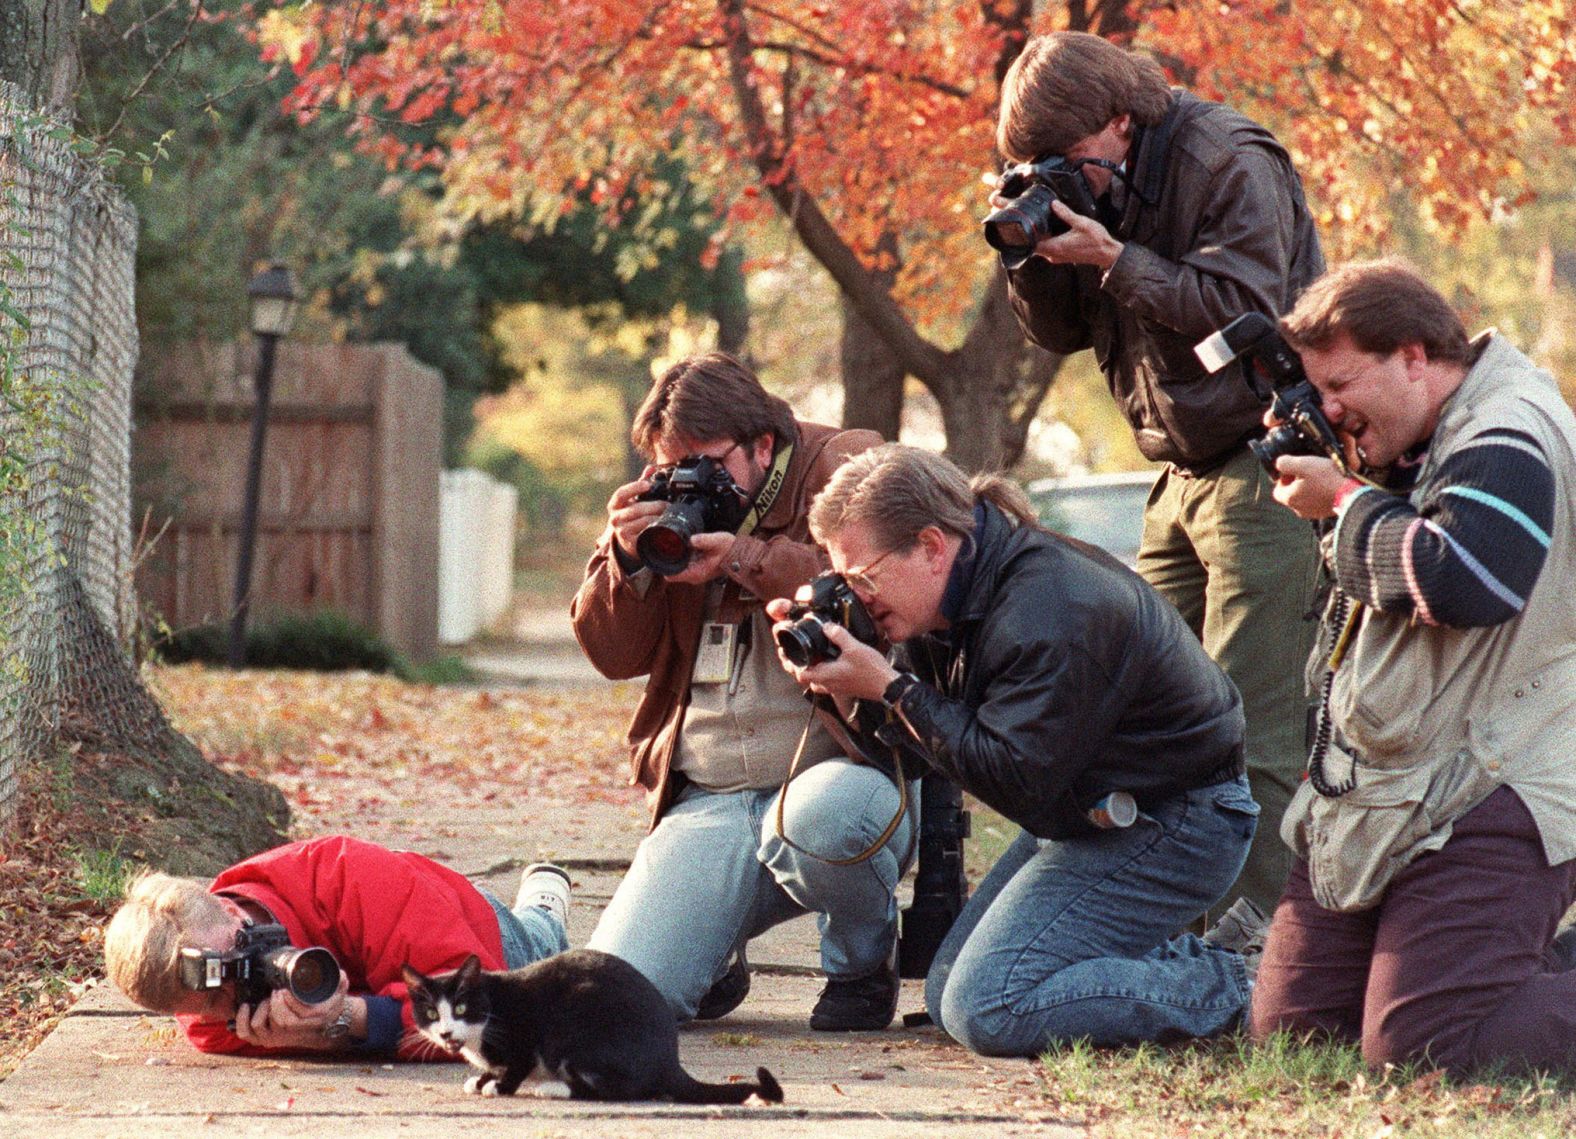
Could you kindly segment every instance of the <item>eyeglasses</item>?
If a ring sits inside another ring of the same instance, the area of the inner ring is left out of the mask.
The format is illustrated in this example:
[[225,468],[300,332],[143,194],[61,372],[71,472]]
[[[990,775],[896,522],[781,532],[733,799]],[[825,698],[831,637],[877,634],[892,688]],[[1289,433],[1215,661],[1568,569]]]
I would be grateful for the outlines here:
[[867,565],[857,569],[849,569],[842,572],[842,576],[850,586],[862,593],[873,594],[877,592],[877,586],[871,575],[879,565],[896,551],[889,549]]

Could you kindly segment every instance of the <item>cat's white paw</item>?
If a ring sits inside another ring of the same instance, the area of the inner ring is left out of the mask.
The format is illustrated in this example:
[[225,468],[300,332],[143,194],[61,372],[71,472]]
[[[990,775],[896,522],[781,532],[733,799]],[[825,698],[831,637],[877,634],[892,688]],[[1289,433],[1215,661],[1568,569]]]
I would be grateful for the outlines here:
[[[488,1090],[493,1084],[492,1078],[487,1075],[473,1075],[466,1080],[464,1087],[465,1092],[471,1094],[489,1094]],[[495,1091],[489,1093],[496,1095]]]
[[497,1097],[501,1095],[497,1081],[493,1080],[484,1085],[480,1090],[480,1094],[484,1097]]

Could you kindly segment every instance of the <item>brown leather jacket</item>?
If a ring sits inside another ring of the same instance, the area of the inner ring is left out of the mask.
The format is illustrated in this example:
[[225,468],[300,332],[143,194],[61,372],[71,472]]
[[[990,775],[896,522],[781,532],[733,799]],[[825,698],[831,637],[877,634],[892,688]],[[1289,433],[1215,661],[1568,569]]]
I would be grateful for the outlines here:
[[1244,312],[1285,313],[1302,289],[1324,271],[1324,260],[1299,179],[1285,150],[1266,129],[1230,109],[1178,90],[1165,120],[1138,133],[1126,166],[1133,179],[1119,218],[1107,219],[1108,228],[1126,247],[1107,273],[1088,265],[1053,264],[1037,256],[1008,274],[1012,303],[1026,334],[1038,345],[1063,355],[1091,347],[1145,458],[1202,471],[1225,461],[1252,437],[1262,435],[1262,408],[1236,364],[1210,376],[1195,357],[1193,346]]
[[[657,577],[642,597],[613,556],[611,530],[604,533],[588,564],[586,576],[570,607],[576,637],[593,666],[612,680],[648,675],[645,691],[627,732],[632,761],[631,782],[646,788],[654,826],[675,793],[670,767],[689,696],[690,681],[699,645],[706,588],[704,584],[675,584]],[[826,555],[810,539],[807,517],[810,503],[842,461],[883,442],[877,433],[798,422],[798,436],[781,492],[752,534],[737,538],[724,567],[727,577],[758,604],[779,597],[791,597],[798,587],[828,566]]]

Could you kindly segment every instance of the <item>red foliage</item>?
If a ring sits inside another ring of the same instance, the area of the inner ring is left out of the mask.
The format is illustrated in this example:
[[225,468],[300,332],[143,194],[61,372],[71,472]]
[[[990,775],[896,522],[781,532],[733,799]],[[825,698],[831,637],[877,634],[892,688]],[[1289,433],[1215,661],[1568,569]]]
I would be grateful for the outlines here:
[[[658,155],[678,154],[733,222],[745,222],[774,207],[756,182],[791,177],[868,266],[885,231],[903,235],[899,293],[929,313],[961,308],[989,263],[974,223],[985,207],[979,176],[994,168],[993,133],[999,71],[1026,33],[1064,25],[1075,10],[1088,24],[1151,49],[1190,85],[1272,122],[1295,149],[1318,209],[1343,240],[1373,234],[1383,214],[1374,204],[1398,187],[1408,189],[1448,228],[1524,194],[1521,152],[1532,115],[1546,111],[1567,140],[1576,136],[1571,104],[1576,13],[1558,0],[1393,0],[1086,2],[1066,11],[1052,6],[1030,23],[1030,5],[1019,0],[829,4],[802,0],[675,0],[647,5],[615,0],[388,0],[374,5],[307,5],[275,20],[263,39],[291,45],[300,81],[288,103],[301,116],[346,106],[417,122],[447,111],[439,154],[401,150],[373,124],[380,153],[442,167],[455,209],[481,215],[512,213],[550,220],[588,182],[598,205],[613,212]],[[751,135],[727,55],[742,43],[751,46],[741,86],[759,97],[769,120]],[[762,149],[781,161],[758,172]]]

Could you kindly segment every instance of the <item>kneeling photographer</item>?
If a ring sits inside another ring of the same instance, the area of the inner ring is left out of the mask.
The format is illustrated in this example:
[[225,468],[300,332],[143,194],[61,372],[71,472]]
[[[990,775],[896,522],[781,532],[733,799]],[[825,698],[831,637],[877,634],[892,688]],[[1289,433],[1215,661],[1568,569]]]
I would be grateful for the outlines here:
[[[951,1036],[982,1054],[1036,1056],[1051,1042],[1087,1037],[1102,1045],[1209,1035],[1234,1025],[1248,1001],[1247,959],[1175,932],[1219,900],[1242,869],[1258,818],[1243,771],[1241,697],[1171,606],[1137,576],[1100,550],[1040,529],[1020,488],[997,475],[969,479],[944,457],[911,447],[888,445],[855,457],[837,471],[810,509],[810,529],[882,635],[897,646],[892,660],[835,623],[823,627],[838,655],[801,666],[786,652],[782,662],[802,685],[833,698],[846,724],[873,751],[898,747],[906,767],[932,767],[1023,828],[966,905],[936,955],[925,985],[929,1013]],[[768,610],[783,623],[791,605],[779,599]]]
[[1346,455],[1282,454],[1274,497],[1302,519],[1334,519],[1325,554],[1336,584],[1322,644],[1309,663],[1325,697],[1304,783],[1287,812],[1282,834],[1297,856],[1264,950],[1251,1016],[1252,1034],[1319,1031],[1356,1044],[1375,1067],[1423,1060],[1458,1074],[1482,1067],[1571,1071],[1576,1037],[1576,932],[1555,933],[1576,895],[1576,700],[1576,611],[1567,592],[1576,573],[1576,421],[1552,377],[1496,333],[1472,338],[1443,296],[1403,262],[1346,265],[1315,282],[1281,323],[1334,433],[1352,438],[1358,463],[1384,485],[1359,479]]
[[[825,568],[825,556],[808,537],[808,502],[846,457],[881,442],[877,434],[798,421],[785,401],[767,392],[742,361],[710,352],[680,360],[656,379],[635,417],[631,440],[651,462],[642,477],[612,492],[607,523],[571,610],[577,638],[591,663],[610,679],[648,678],[629,730],[633,781],[647,789],[653,821],[588,944],[629,961],[658,987],[681,1020],[721,1018],[745,1000],[750,984],[747,943],[772,926],[808,912],[817,914],[826,984],[809,1017],[817,1031],[879,1030],[891,1023],[900,989],[893,957],[897,926],[895,888],[913,848],[912,811],[898,812],[900,792],[879,770],[850,761],[776,662],[764,601],[795,590]],[[803,772],[779,795],[797,752]],[[786,800],[784,835],[773,825]]]
[[191,1043],[201,1051],[247,1055],[305,1052],[422,1060],[453,1060],[417,1036],[400,969],[407,961],[426,973],[457,968],[474,952],[488,969],[517,968],[565,950],[570,883],[563,869],[543,863],[526,867],[512,908],[434,860],[341,835],[283,845],[223,870],[212,883],[155,873],[135,880],[105,932],[108,977],[132,1000],[151,1011],[174,1014]]

